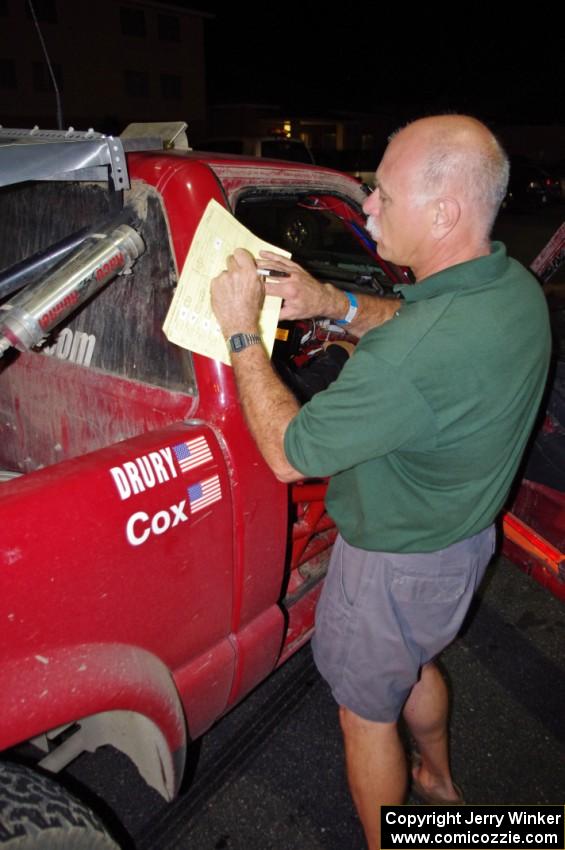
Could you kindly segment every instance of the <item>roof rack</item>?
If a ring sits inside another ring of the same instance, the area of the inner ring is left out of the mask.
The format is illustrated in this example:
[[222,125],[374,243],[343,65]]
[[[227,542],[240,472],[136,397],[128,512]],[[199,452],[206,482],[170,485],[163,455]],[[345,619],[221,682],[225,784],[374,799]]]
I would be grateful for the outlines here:
[[[91,129],[83,132],[70,127],[67,131],[31,129],[13,129],[0,127],[0,187],[30,180],[110,181],[116,191],[129,188],[130,184],[125,155],[125,151],[139,148],[134,139],[124,142],[119,138],[98,133]],[[157,139],[143,139],[143,150],[162,148],[162,142]]]

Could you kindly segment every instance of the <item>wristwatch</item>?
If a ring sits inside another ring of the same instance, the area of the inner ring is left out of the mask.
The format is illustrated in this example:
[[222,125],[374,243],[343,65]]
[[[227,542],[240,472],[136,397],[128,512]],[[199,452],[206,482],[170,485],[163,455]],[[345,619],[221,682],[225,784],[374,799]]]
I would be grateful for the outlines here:
[[235,353],[239,352],[252,345],[261,343],[261,338],[259,334],[255,333],[238,333],[231,336],[227,339],[228,347],[231,353]]

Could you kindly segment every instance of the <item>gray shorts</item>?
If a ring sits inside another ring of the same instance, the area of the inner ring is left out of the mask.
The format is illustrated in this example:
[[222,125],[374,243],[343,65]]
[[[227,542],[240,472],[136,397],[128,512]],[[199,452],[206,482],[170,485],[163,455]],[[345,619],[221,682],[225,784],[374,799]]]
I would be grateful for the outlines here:
[[419,678],[421,667],[433,658],[455,638],[468,610],[474,593],[483,576],[495,547],[495,528],[491,526],[474,536],[432,553],[404,554],[369,551],[350,546],[339,535],[335,543],[328,572],[316,612],[316,630],[312,643],[315,661],[320,672],[330,685],[336,702],[371,721],[390,722],[397,720],[410,691]]

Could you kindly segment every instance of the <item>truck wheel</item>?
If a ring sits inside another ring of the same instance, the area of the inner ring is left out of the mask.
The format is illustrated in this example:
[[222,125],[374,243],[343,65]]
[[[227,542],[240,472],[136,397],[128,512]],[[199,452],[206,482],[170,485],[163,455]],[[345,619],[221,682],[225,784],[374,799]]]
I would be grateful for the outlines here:
[[0,848],[10,850],[78,850],[119,850],[119,846],[110,836],[98,818],[92,811],[53,780],[24,766],[12,764],[0,764]]

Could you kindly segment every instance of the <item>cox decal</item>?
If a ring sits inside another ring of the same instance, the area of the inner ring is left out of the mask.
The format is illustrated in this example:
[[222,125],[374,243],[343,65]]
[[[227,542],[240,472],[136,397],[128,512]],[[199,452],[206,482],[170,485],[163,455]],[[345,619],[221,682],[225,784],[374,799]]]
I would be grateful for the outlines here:
[[129,518],[126,524],[126,537],[131,546],[139,546],[146,542],[151,535],[159,536],[181,524],[188,521],[187,512],[192,515],[208,508],[222,499],[222,488],[219,476],[215,474],[188,487],[186,491],[188,498],[172,505],[167,509],[159,511],[151,516],[144,511],[138,511]]
[[131,546],[139,546],[146,542],[151,534],[159,536],[183,522],[189,521],[185,511],[186,499],[178,503],[156,513],[151,518],[145,511],[138,511],[129,518],[126,525],[126,537]]

